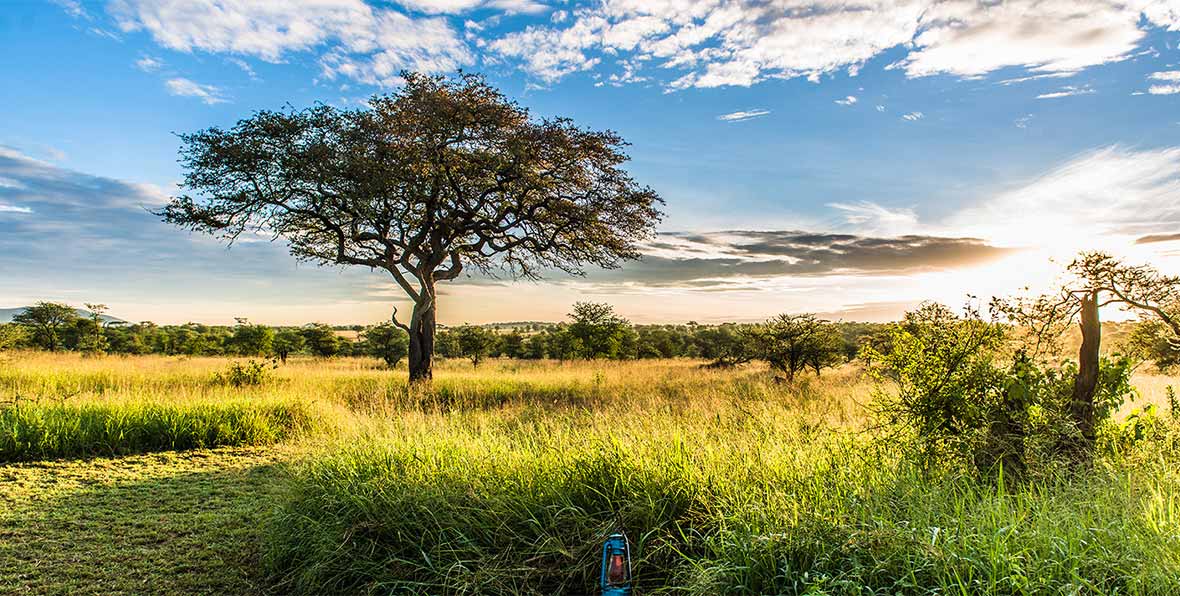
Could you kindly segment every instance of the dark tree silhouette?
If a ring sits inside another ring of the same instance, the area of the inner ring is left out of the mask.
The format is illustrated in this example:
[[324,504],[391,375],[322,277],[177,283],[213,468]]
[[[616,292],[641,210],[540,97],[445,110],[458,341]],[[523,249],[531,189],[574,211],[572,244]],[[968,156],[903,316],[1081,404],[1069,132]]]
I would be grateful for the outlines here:
[[620,166],[627,160],[624,140],[613,132],[586,130],[563,118],[536,120],[476,74],[447,78],[404,72],[405,86],[397,92],[372,98],[369,109],[346,110],[320,105],[301,111],[261,111],[228,130],[214,128],[182,136],[181,162],[187,171],[183,187],[194,194],[177,197],[159,213],[167,222],[233,240],[245,231],[260,231],[285,239],[293,256],[321,264],[356,265],[388,271],[415,306],[408,322],[392,321],[409,334],[409,367],[411,381],[431,379],[437,307],[436,283],[457,278],[467,269],[536,279],[547,268],[580,275],[587,264],[610,268],[639,255],[637,243],[650,235],[660,218],[660,199],[652,189],[638,185]]
[[1063,447],[1080,462],[1088,460],[1096,441],[1096,395],[1099,381],[1101,333],[1099,309],[1104,306],[1115,304],[1158,318],[1171,332],[1170,344],[1180,347],[1180,277],[1162,275],[1152,267],[1128,265],[1107,254],[1099,252],[1083,252],[1066,268],[1071,277],[1054,293],[1033,298],[993,301],[993,310],[1005,315],[1014,322],[1031,330],[1036,340],[1036,353],[1045,351],[1067,326],[1076,322],[1080,327],[1082,339],[1079,355],[1079,367],[1067,413],[1079,432]]

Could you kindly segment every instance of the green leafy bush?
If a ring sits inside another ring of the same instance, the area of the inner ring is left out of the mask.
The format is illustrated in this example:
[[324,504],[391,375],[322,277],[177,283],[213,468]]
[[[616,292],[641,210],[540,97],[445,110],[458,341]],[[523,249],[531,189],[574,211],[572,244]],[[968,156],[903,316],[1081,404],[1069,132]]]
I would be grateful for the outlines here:
[[223,372],[215,373],[213,380],[214,384],[228,385],[234,387],[251,387],[264,385],[271,377],[271,371],[278,368],[278,360],[258,361],[252,359],[245,363],[235,361]]

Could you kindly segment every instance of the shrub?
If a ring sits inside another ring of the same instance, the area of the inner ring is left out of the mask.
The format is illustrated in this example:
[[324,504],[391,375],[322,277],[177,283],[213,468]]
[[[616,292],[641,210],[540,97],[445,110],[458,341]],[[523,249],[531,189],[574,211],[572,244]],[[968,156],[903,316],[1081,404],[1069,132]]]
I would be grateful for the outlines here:
[[225,372],[215,373],[213,379],[214,384],[228,385],[234,387],[262,386],[271,378],[271,371],[278,368],[278,360],[262,361],[256,361],[252,359],[245,363],[233,362]]

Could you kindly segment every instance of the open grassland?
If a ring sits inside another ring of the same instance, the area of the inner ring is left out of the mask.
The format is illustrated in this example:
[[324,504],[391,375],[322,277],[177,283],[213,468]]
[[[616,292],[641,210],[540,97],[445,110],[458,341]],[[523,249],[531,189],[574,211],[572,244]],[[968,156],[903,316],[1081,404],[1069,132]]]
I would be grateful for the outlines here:
[[[21,456],[117,453],[241,443],[275,445],[0,465],[0,593],[153,593],[592,594],[601,539],[621,527],[635,544],[636,574],[643,594],[1180,594],[1180,474],[1174,432],[1161,432],[1137,443],[1110,447],[1088,475],[1066,476],[1047,469],[1022,485],[997,485],[916,468],[898,445],[879,441],[866,407],[875,388],[854,366],[780,385],[762,369],[708,370],[689,360],[575,363],[492,361],[474,370],[464,361],[440,365],[432,391],[409,390],[402,371],[390,371],[367,359],[292,360],[258,385],[235,387],[218,379],[230,363],[224,359],[145,357],[92,359],[19,353],[0,360],[0,400],[22,398],[2,414],[35,406],[63,417],[55,437],[79,434],[68,413],[108,407],[145,437],[160,434],[146,413],[279,407],[283,413],[261,422],[222,421],[207,428],[250,429],[241,439],[119,447],[118,439],[135,433],[108,434],[102,446]],[[1120,415],[1151,402],[1165,406],[1165,387],[1177,379],[1141,374],[1135,380],[1145,396]]]

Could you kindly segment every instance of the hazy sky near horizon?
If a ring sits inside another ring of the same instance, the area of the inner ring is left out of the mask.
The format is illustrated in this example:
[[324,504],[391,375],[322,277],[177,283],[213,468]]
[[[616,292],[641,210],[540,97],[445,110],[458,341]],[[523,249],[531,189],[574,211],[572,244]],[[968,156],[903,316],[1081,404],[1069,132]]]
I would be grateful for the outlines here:
[[779,312],[811,311],[849,320],[889,320],[926,298],[958,305],[970,294],[984,298],[1043,286],[1080,249],[1101,249],[1180,274],[1180,0],[966,1],[614,0],[571,2],[556,0],[137,0],[37,2],[14,0],[0,15],[0,308],[43,300],[108,303],[113,315],[138,321],[229,323],[238,315],[265,323],[364,323],[387,319],[399,295],[387,275],[297,264],[279,244],[260,236],[227,249],[213,239],[170,228],[148,212],[176,192],[178,133],[231,124],[256,110],[323,103],[358,109],[371,95],[396,89],[401,68],[438,73],[477,71],[539,116],[567,116],[588,127],[616,130],[631,143],[629,171],[664,196],[667,215],[641,261],[578,278],[556,276],[539,283],[467,278],[445,285],[439,317],[447,323],[561,319],[576,299],[606,300],[635,322],[757,320]]

